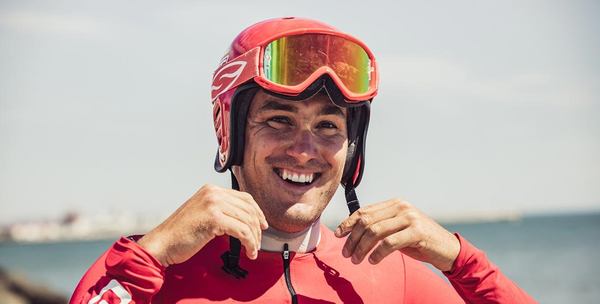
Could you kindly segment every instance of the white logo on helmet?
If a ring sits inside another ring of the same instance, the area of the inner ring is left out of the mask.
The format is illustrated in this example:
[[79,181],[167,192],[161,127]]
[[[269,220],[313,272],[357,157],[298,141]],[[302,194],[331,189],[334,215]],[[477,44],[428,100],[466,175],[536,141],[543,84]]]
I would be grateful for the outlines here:
[[[220,90],[224,83],[221,83],[216,86],[211,86],[212,91],[221,90],[219,91],[224,92],[229,90],[239,77],[247,64],[247,62],[243,61],[234,61],[220,68],[215,74],[213,80],[213,84],[218,76],[219,81],[226,78],[230,78],[231,79],[227,85],[224,89]],[[231,73],[227,73],[220,75],[224,70],[237,65],[239,66],[235,71]]]

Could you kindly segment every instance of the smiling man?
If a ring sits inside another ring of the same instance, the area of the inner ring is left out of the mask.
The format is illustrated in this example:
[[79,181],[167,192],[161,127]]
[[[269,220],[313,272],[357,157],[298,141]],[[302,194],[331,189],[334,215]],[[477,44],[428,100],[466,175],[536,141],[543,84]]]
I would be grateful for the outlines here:
[[251,104],[246,126],[246,141],[243,167],[236,166],[232,169],[243,191],[251,194],[273,227],[285,232],[296,232],[304,230],[317,220],[329,202],[339,185],[347,153],[346,109],[335,106],[330,100],[327,94],[318,94],[306,102],[291,102],[287,100],[270,96],[263,91],[259,91]]
[[[450,233],[411,205],[399,199],[390,199],[360,208],[355,190],[363,175],[365,142],[371,103],[377,92],[378,71],[373,53],[359,40],[319,21],[296,18],[283,18],[263,21],[248,28],[238,35],[214,74],[212,87],[213,117],[219,146],[214,167],[219,172],[231,171],[232,189],[211,185],[204,186],[161,224],[143,236],[120,239],[88,270],[72,296],[71,303],[199,303],[222,302],[300,303],[528,303],[535,302],[500,272],[481,252],[459,235]],[[340,185],[344,187],[350,215],[333,232],[319,223],[320,216]],[[447,284],[419,261],[429,263],[445,273],[452,285]]]

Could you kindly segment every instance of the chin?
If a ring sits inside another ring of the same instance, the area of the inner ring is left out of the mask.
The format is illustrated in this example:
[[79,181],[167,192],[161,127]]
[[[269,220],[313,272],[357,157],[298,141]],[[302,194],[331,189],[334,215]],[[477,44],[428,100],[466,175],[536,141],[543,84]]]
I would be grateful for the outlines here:
[[294,217],[295,218],[280,218],[276,223],[269,222],[270,226],[280,231],[288,233],[295,233],[303,231],[310,227],[318,217],[311,220]]
[[320,217],[322,210],[315,210],[316,206],[313,206],[301,203],[296,203],[280,214],[271,214],[270,218],[268,218],[269,225],[278,230],[290,233],[297,232],[304,230],[310,226]]

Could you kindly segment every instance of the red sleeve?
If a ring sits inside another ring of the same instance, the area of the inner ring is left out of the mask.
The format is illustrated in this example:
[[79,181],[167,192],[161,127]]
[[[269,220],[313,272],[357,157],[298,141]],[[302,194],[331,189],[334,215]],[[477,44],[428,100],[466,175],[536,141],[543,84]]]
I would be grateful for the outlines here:
[[461,247],[459,254],[451,270],[444,273],[461,297],[468,303],[536,303],[536,301],[527,294],[501,272],[496,265],[492,264],[487,258],[484,252],[478,249],[458,234],[455,234],[460,241]]
[[125,238],[121,238],[91,266],[79,283],[70,300],[70,304],[81,303],[91,304],[100,303],[150,303],[153,297],[160,289],[163,283],[164,273],[164,268],[158,261],[135,242]]
[[428,268],[421,262],[404,255],[403,256],[405,267],[405,294],[404,303],[408,304],[415,303],[423,304],[428,303],[436,304],[440,303],[449,304],[464,304],[464,302],[452,287],[441,277]]

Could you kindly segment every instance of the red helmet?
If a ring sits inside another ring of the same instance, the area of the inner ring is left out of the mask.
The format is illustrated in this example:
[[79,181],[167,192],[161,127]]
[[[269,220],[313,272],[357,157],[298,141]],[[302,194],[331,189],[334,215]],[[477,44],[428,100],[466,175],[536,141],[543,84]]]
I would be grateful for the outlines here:
[[213,120],[219,146],[214,165],[217,172],[223,172],[233,165],[240,165],[243,159],[244,145],[245,121],[250,102],[257,90],[261,88],[271,94],[289,99],[304,100],[323,89],[338,106],[348,107],[348,128],[349,150],[341,183],[347,190],[355,188],[360,182],[364,166],[364,150],[369,117],[370,102],[377,93],[378,72],[373,54],[363,42],[324,23],[308,19],[287,17],[262,21],[247,28],[236,37],[214,73],[211,95],[213,106]]

